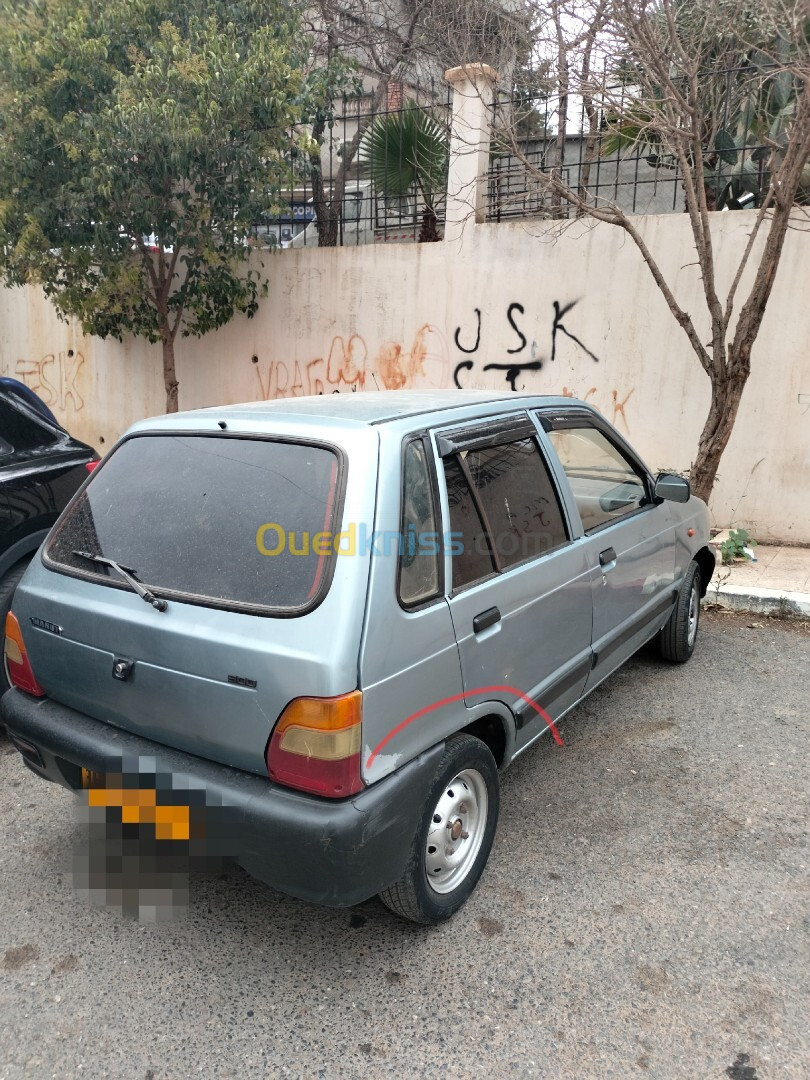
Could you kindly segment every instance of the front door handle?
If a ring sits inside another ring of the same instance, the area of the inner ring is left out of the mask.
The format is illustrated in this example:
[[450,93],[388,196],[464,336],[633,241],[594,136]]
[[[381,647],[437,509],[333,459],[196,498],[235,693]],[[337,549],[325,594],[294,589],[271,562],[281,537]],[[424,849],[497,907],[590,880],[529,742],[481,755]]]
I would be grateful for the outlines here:
[[610,547],[600,553],[599,558],[600,565],[604,571],[613,568],[617,560],[617,556],[614,548]]
[[494,625],[501,621],[501,613],[496,605],[475,616],[473,620],[473,628],[475,635]]

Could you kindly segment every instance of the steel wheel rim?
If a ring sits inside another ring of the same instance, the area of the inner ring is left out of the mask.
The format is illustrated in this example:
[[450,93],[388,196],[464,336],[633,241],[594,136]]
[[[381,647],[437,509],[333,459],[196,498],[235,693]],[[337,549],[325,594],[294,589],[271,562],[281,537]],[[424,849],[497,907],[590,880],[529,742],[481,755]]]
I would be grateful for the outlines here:
[[427,881],[433,891],[442,894],[450,893],[464,881],[472,870],[482,845],[488,818],[488,792],[484,777],[475,768],[458,772],[444,787],[432,814],[425,847],[425,862]]
[[698,629],[699,609],[699,603],[697,583],[696,580],[692,586],[690,593],[690,600],[688,618],[687,645],[691,649],[694,645]]

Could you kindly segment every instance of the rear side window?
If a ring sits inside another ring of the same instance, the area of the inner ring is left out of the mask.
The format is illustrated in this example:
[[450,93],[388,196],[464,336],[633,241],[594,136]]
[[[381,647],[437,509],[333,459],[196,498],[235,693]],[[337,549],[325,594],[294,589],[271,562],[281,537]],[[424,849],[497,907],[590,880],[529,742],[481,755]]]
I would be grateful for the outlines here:
[[26,452],[54,443],[58,437],[53,431],[29,417],[21,410],[14,407],[4,400],[0,399],[0,453],[2,453],[2,443],[16,452]]
[[567,541],[561,510],[555,491],[534,440],[527,438],[503,445],[466,452],[466,464],[488,522],[501,568],[505,569],[526,559],[542,555]]
[[328,583],[334,554],[335,523],[338,519],[340,463],[336,453],[324,447],[272,440],[198,435],[137,436],[121,443],[57,526],[46,549],[46,560],[59,567],[118,583],[118,573],[75,554],[79,550],[113,559],[158,594],[178,595],[193,602],[268,613],[297,614],[317,603]]
[[452,539],[452,588],[456,590],[492,574],[496,569],[487,534],[480,512],[472,495],[470,486],[458,460],[450,457],[444,464],[449,507]]
[[453,588],[458,589],[525,561],[546,554],[567,542],[568,537],[558,496],[534,437],[528,436],[493,445],[471,446],[445,458],[444,463],[453,538],[452,546]]

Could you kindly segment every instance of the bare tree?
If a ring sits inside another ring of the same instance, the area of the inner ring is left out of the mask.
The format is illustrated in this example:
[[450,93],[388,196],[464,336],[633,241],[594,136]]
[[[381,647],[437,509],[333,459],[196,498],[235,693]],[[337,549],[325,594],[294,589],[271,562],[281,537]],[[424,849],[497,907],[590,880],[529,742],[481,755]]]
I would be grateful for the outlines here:
[[[366,93],[362,110],[356,97],[333,103],[328,78],[324,80],[323,104],[312,125],[313,146],[309,162],[319,246],[335,246],[338,242],[342,202],[362,139],[374,116],[391,104],[399,107],[409,92],[402,87],[429,87],[432,81],[440,94],[444,92],[442,77],[445,69],[475,58],[499,67],[510,78],[513,67],[528,55],[528,0],[313,0],[310,25],[314,62],[328,72],[338,58],[353,65],[360,86],[365,85]],[[347,122],[353,130],[349,140],[340,141],[339,157],[334,151],[332,131]],[[339,111],[348,107],[348,115]],[[430,104],[430,93],[424,103]]]
[[[694,491],[707,500],[732,431],[751,366],[751,354],[770,297],[788,229],[806,220],[796,208],[810,160],[810,43],[806,0],[608,0],[584,31],[582,21],[561,7],[563,0],[544,0],[549,25],[553,27],[557,46],[559,114],[556,144],[562,141],[572,93],[581,102],[587,121],[585,165],[575,183],[568,183],[558,147],[552,169],[531,162],[515,137],[510,148],[549,203],[549,217],[567,216],[565,210],[620,228],[631,238],[711,383],[711,404],[690,474]],[[701,333],[702,318],[683,309],[637,221],[614,202],[589,191],[588,145],[596,143],[597,133],[612,146],[647,150],[656,164],[673,168],[680,180],[694,240],[711,337],[704,343]],[[712,212],[721,204],[739,206],[732,193],[746,193],[757,212],[725,297],[716,273]],[[738,294],[746,268],[753,277],[742,303]],[[609,62],[594,65],[596,55]]]

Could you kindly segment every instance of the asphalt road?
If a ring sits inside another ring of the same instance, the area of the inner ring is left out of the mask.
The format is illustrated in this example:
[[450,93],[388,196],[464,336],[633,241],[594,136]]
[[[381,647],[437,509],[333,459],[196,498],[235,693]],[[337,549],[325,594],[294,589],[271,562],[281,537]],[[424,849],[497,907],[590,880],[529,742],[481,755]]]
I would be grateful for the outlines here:
[[67,792],[33,778],[4,740],[0,745],[0,1077],[121,1077],[148,1080],[188,1077],[658,1077],[751,1080],[810,1076],[806,849],[810,633],[766,620],[715,615],[704,619],[698,651],[687,666],[673,669],[642,653],[563,722],[564,749],[548,741],[524,755],[504,777],[502,816],[490,865],[472,901],[449,925],[429,931],[401,923],[376,900],[350,911],[327,911],[278,895],[237,870],[192,881],[190,909],[177,922],[144,924],[92,905],[75,894],[68,866],[78,831]]

